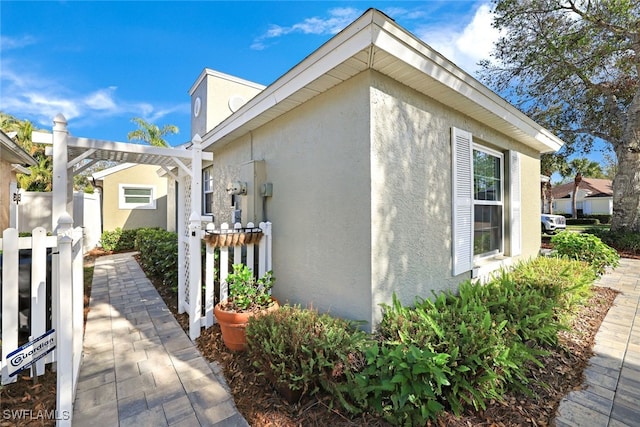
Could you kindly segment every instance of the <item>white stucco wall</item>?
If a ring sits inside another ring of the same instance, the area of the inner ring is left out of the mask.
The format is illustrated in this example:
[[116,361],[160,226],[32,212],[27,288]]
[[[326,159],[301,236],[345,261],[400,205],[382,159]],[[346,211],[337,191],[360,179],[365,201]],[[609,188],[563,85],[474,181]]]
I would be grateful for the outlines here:
[[[214,152],[214,180],[222,186],[240,177],[240,165],[252,159],[265,161],[267,181],[273,183],[273,197],[268,199],[267,207],[268,219],[274,222],[273,261],[276,283],[273,292],[281,300],[305,305],[312,304],[319,309],[340,316],[370,321],[370,176],[368,146],[369,124],[368,90],[366,75],[361,75],[317,97],[246,136]],[[230,198],[222,188],[217,188],[213,211],[220,222],[229,220]]]
[[452,289],[471,274],[451,278],[451,127],[455,126],[472,132],[476,140],[500,151],[515,149],[523,152],[521,159],[523,242],[523,257],[536,255],[540,246],[539,223],[539,154],[441,104],[373,71],[366,71],[224,147],[213,146],[216,189],[214,212],[219,223],[230,219],[230,198],[224,190],[226,183],[241,178],[241,165],[251,160],[265,160],[266,181],[273,183],[273,195],[267,202],[268,219],[274,223],[273,258],[276,298],[294,303],[309,304],[335,315],[368,321],[369,327],[375,327],[382,314],[380,302],[390,303],[394,291],[407,303],[413,302],[415,296],[430,297],[432,290]]
[[[167,178],[158,175],[159,166],[139,164],[106,176],[103,180],[103,231],[112,231],[119,227],[123,229],[133,229],[143,227],[160,227],[166,229],[168,223],[173,225],[174,220],[167,217]],[[156,209],[119,209],[119,184],[144,185],[154,186],[155,191]]]
[[[380,74],[373,73],[372,104],[372,152],[371,156],[372,186],[372,309],[374,315],[379,315],[378,304],[391,301],[393,291],[406,304],[413,304],[416,294],[426,299],[435,290],[453,289],[461,280],[471,278],[468,274],[452,277],[451,250],[451,126],[472,132],[474,141],[499,151],[516,150],[521,152],[522,234],[524,257],[535,256],[540,248],[539,221],[539,162],[537,153],[479,123],[465,117],[435,100],[426,97]],[[509,210],[505,204],[505,215]],[[533,228],[526,224],[537,224]]]

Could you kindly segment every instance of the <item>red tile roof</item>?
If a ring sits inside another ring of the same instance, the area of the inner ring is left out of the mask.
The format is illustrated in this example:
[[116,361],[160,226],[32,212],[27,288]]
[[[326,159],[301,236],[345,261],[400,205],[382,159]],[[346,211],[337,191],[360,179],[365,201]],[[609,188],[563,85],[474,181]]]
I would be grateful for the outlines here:
[[[592,198],[595,197],[610,197],[613,195],[612,188],[612,181],[608,179],[583,178],[579,186],[580,189],[589,191],[591,192],[586,196]],[[552,190],[553,197],[556,199],[564,198],[568,198],[573,192],[574,183],[572,182],[571,182],[554,187]]]

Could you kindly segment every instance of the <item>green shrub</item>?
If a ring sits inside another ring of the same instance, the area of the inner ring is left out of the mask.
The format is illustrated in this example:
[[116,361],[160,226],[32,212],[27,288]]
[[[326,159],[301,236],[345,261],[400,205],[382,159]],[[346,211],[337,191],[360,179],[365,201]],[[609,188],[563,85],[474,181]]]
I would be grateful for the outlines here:
[[149,276],[161,279],[164,284],[168,285],[175,291],[177,291],[178,283],[178,244],[177,233],[155,228],[142,228],[137,230],[135,237],[135,249],[140,252],[140,262],[144,270]]
[[298,306],[283,305],[279,310],[251,317],[246,329],[248,352],[254,365],[279,389],[288,389],[299,392],[301,396],[314,394],[321,388],[333,395],[338,388],[338,384],[345,382],[349,371],[360,369],[363,364],[362,351],[370,340],[369,334],[357,329],[357,323],[323,314],[314,309],[302,309]]
[[340,390],[355,404],[346,408],[352,412],[354,408],[368,411],[382,417],[387,421],[395,425],[415,426],[426,425],[429,419],[435,419],[444,409],[441,399],[444,385],[448,387],[450,374],[447,354],[438,354],[412,344],[408,346],[398,342],[385,342],[370,346],[366,351],[366,367],[360,372],[352,372],[352,380]]
[[618,250],[635,254],[640,254],[640,233],[634,233],[617,231],[613,231],[594,228],[586,231],[598,237],[606,244]]
[[572,312],[574,307],[578,304],[586,301],[591,294],[591,286],[596,279],[596,275],[586,262],[557,257],[538,257],[532,260],[518,263],[511,272],[513,279],[522,287],[536,288],[544,297],[557,302],[558,306],[556,312],[557,318],[564,312]]
[[112,231],[104,231],[101,236],[100,242],[99,242],[103,249],[107,251],[122,251],[133,250],[135,246],[135,237],[138,229],[128,229],[124,230],[119,227]]
[[566,224],[569,225],[596,225],[600,224],[600,221],[596,218],[567,218],[566,220]]
[[619,263],[619,255],[614,249],[603,243],[601,239],[594,235],[585,233],[574,233],[565,231],[557,234],[551,239],[551,243],[557,254],[581,261],[585,261],[591,265],[597,275],[601,275],[605,272],[607,267],[617,267]]
[[612,215],[606,214],[587,214],[589,215],[584,215],[584,218],[593,218],[598,220],[600,224],[610,224],[611,222]]

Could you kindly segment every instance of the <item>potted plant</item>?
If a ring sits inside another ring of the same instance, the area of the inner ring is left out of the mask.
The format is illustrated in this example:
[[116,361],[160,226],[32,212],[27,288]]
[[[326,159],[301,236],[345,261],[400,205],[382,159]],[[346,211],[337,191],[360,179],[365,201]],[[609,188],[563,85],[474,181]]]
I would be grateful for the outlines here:
[[279,303],[272,297],[270,292],[275,280],[270,270],[257,280],[250,268],[243,264],[234,264],[232,273],[227,276],[226,281],[229,291],[229,297],[217,304],[214,308],[214,314],[220,326],[224,343],[230,350],[237,351],[245,350],[247,346],[245,329],[250,317],[263,312],[279,309]]

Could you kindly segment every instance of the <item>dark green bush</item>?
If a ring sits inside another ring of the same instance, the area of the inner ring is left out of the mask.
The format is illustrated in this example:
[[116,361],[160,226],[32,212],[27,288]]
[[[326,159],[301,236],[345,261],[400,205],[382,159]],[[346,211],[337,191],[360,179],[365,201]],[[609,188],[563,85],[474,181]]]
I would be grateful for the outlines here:
[[600,224],[600,221],[596,218],[567,218],[566,220],[566,224],[569,225],[596,225]]
[[618,250],[635,254],[640,254],[640,233],[632,233],[606,230],[594,228],[586,231],[598,237],[606,244]]
[[611,222],[612,215],[606,214],[587,214],[589,215],[584,215],[584,218],[593,218],[598,220],[600,224],[610,224]]
[[249,355],[260,372],[273,382],[277,389],[288,389],[299,392],[300,396],[315,394],[321,388],[333,395],[339,384],[346,382],[347,372],[362,368],[364,361],[362,353],[370,339],[369,334],[357,329],[357,323],[323,314],[314,309],[302,309],[298,306],[285,305],[278,310],[250,318],[246,331]]
[[155,228],[142,228],[137,230],[135,237],[135,249],[140,252],[140,262],[145,272],[150,276],[161,279],[164,284],[168,285],[175,291],[177,291],[178,281],[178,244],[177,233]]
[[135,237],[138,229],[128,229],[124,230],[119,227],[112,231],[104,231],[101,236],[100,242],[99,242],[103,249],[107,251],[121,251],[134,250],[135,244]]
[[574,233],[565,231],[557,234],[551,239],[551,244],[558,255],[581,261],[585,261],[591,265],[597,275],[601,275],[605,272],[607,267],[616,267],[619,263],[619,255],[614,249],[603,243],[601,239],[594,235],[586,233]]

